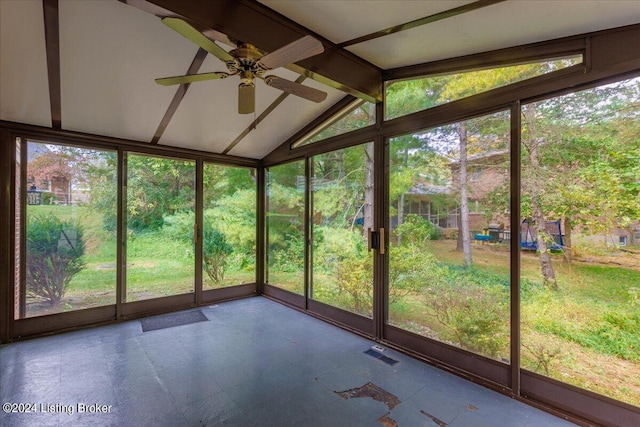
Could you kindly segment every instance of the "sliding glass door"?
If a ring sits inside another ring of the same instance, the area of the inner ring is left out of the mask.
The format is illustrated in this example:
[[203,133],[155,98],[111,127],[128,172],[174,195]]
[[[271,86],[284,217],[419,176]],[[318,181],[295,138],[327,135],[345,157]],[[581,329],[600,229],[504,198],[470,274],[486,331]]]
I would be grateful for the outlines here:
[[267,260],[266,271],[266,283],[299,295],[304,295],[305,279],[305,213],[305,168],[303,160],[269,168],[267,172],[266,222],[266,256]]
[[194,242],[195,226],[195,162],[140,154],[127,153],[126,158],[127,181],[126,190],[126,300],[128,302],[194,292],[195,260]]
[[510,116],[509,112],[500,112],[391,139],[389,143],[390,168],[389,183],[390,238],[388,292],[388,324],[412,333],[505,363],[510,360],[510,244],[513,229],[517,234],[520,223],[510,224]]
[[204,180],[203,239],[203,289],[207,290],[256,282],[256,233],[257,195],[256,170],[252,168],[244,168],[205,163],[203,175]]
[[311,160],[310,206],[311,216],[310,224],[312,263],[309,295],[311,299],[358,314],[368,317],[373,317],[373,253],[368,246],[369,233],[373,228],[374,177],[373,160],[373,142],[315,156]]

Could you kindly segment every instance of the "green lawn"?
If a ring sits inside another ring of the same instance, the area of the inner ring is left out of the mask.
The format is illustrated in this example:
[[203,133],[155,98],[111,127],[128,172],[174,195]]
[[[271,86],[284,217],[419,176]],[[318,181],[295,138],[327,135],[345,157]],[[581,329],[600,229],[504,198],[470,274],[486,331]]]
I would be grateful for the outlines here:
[[[631,289],[640,283],[640,268],[592,262],[564,263],[560,255],[553,259],[559,286],[558,292],[545,289],[541,286],[538,258],[534,253],[523,253],[521,261],[522,278],[531,284],[522,291],[522,362],[524,367],[575,385],[636,405],[640,405],[640,306]],[[194,260],[191,245],[165,237],[160,232],[141,234],[128,233],[127,250],[127,300],[135,300],[191,292],[194,288]],[[116,243],[114,234],[103,231],[100,216],[81,206],[28,206],[28,215],[53,213],[62,219],[76,219],[84,225],[87,241],[85,259],[86,267],[71,280],[64,304],[58,312],[115,303],[116,263]],[[390,306],[391,323],[423,335],[464,347],[461,343],[440,338],[447,335],[447,326],[436,319],[438,312],[428,305],[431,289],[426,282],[422,291],[411,293],[395,300]],[[505,246],[473,245],[474,268],[480,278],[485,272],[488,277],[509,277],[509,254]],[[349,309],[349,296],[342,293],[326,266],[318,266],[314,274],[319,300]],[[463,255],[455,250],[455,241],[429,241],[426,250],[434,255],[441,265],[461,266]],[[269,271],[269,283],[303,295],[303,272]],[[229,269],[221,286],[255,282],[255,272]],[[505,293],[498,312],[505,319],[501,328],[508,334],[509,293]],[[29,316],[53,312],[42,305],[29,300],[30,304]],[[508,343],[501,351],[499,359],[509,359]],[[212,285],[204,273],[206,290]]]

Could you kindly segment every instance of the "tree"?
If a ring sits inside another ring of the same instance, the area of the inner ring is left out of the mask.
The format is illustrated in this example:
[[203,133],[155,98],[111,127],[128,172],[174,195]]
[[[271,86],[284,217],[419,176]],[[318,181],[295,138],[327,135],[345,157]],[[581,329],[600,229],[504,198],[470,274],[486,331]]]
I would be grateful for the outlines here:
[[468,196],[467,185],[468,187],[467,174],[467,153],[468,137],[466,123],[462,121],[458,127],[460,145],[459,170],[460,213],[459,220],[459,233],[457,250],[462,251],[464,255],[464,266],[469,268],[472,264],[472,260],[470,242],[469,217]]
[[531,104],[523,108],[523,114],[528,131],[523,139],[523,153],[526,153],[529,163],[529,172],[522,180],[523,188],[528,195],[531,207],[531,215],[533,224],[536,234],[537,250],[539,254],[539,259],[544,285],[553,289],[558,289],[557,282],[551,259],[549,246],[551,242],[550,236],[546,229],[547,219],[543,210],[542,201],[545,192],[545,188],[544,184],[549,178],[546,170],[542,168],[539,155],[539,151],[541,140],[537,135],[535,123],[535,104]]
[[134,231],[158,230],[164,223],[163,217],[181,211],[193,210],[195,202],[195,166],[194,161],[178,160],[131,154],[127,155],[127,226]]
[[547,246],[550,240],[543,226],[549,216],[556,218],[564,217],[565,234],[571,238],[566,242],[569,260],[571,256],[573,227],[592,234],[609,233],[612,229],[629,227],[640,215],[640,186],[638,182],[640,142],[637,137],[640,100],[640,80],[635,79],[595,88],[523,106],[523,171],[522,175],[523,197],[523,213],[531,216],[537,224],[541,267],[544,283],[555,289],[557,285]]

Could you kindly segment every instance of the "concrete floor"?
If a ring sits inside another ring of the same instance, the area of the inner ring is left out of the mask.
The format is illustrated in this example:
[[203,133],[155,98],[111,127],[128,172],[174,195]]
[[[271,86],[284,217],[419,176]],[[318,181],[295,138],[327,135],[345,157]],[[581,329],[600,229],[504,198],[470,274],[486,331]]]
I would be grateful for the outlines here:
[[382,353],[399,362],[391,365],[364,353],[375,343],[264,298],[256,297],[200,308],[209,321],[143,332],[139,320],[0,346],[0,401],[11,410],[32,410],[27,413],[0,413],[0,426],[12,426],[219,426],[391,426],[409,427],[422,426],[539,426],[549,427],[574,425],[553,416],[391,350]]

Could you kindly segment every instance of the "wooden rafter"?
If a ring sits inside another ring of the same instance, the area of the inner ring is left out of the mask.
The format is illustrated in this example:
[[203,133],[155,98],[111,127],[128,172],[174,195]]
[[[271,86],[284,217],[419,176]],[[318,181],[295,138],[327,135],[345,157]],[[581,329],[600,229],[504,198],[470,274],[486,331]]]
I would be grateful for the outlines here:
[[51,112],[52,128],[57,130],[61,129],[61,82],[60,59],[59,24],[59,11],[58,0],[43,0],[44,22],[48,78]]

